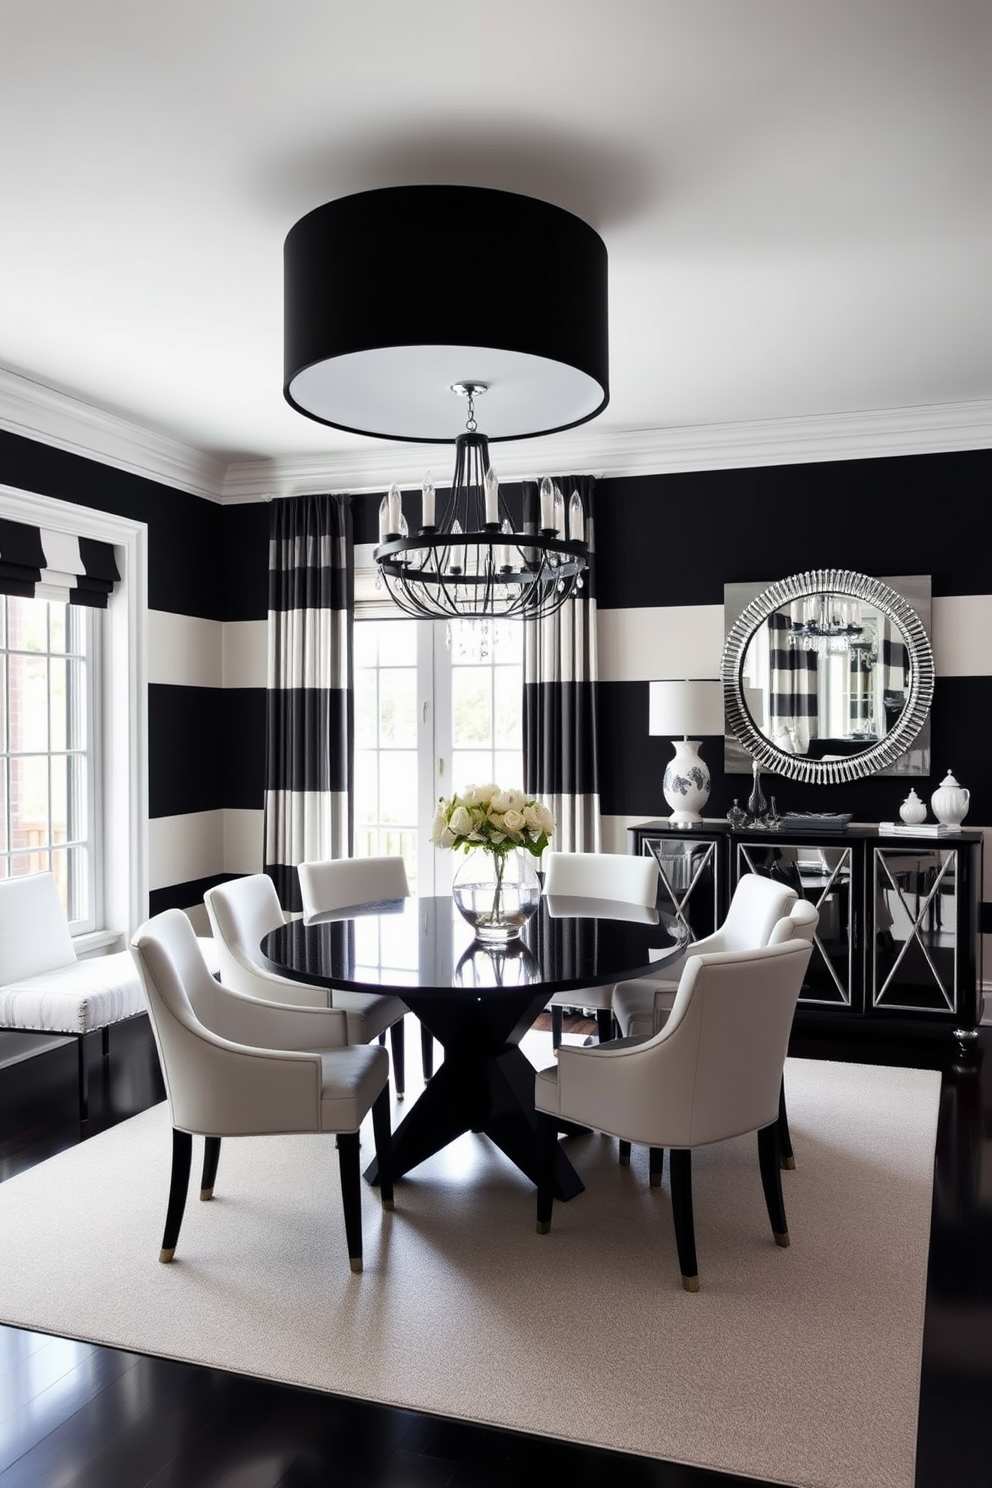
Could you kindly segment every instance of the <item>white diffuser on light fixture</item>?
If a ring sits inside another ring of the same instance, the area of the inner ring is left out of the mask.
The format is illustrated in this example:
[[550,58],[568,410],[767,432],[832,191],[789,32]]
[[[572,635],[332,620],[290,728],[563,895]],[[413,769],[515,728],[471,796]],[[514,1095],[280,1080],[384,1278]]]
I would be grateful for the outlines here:
[[724,720],[722,686],[718,680],[666,680],[649,683],[649,734],[672,738],[675,752],[664,773],[663,792],[671,811],[670,825],[688,826],[702,821],[702,810],[709,798],[711,783],[709,768],[698,753],[702,737],[724,734]]

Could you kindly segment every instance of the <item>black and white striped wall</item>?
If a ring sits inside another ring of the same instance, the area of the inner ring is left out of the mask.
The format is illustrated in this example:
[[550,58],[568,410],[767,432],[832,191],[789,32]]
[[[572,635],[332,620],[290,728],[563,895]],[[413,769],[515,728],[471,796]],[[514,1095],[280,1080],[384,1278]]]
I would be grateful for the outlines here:
[[[647,733],[649,680],[719,675],[725,583],[771,580],[809,568],[833,566],[877,574],[930,574],[937,681],[932,716],[932,775],[912,783],[926,800],[949,768],[972,792],[968,827],[992,826],[992,778],[986,732],[992,719],[992,567],[989,563],[989,493],[992,488],[992,450],[605,479],[597,487],[601,790],[605,848],[625,851],[627,825],[665,814],[660,782],[671,744]],[[261,867],[268,505],[220,505],[17,436],[0,433],[0,481],[144,520],[149,523],[149,866],[151,911],[174,905],[195,910],[209,884]],[[901,778],[878,777],[844,786],[813,788],[767,778],[782,808],[852,811],[858,820],[891,819],[907,790]],[[713,738],[702,746],[715,780],[709,812],[720,815],[745,788],[744,777],[724,774],[722,740]],[[378,497],[356,498],[355,541],[374,531]],[[987,832],[985,931],[992,937],[992,830]]]

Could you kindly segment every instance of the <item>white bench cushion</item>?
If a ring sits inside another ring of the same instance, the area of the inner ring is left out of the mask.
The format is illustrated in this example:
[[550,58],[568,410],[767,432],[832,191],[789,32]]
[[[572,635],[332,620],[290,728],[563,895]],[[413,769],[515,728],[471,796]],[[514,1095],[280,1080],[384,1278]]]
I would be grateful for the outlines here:
[[129,950],[83,960],[0,986],[0,1027],[83,1034],[147,1011],[140,978]]

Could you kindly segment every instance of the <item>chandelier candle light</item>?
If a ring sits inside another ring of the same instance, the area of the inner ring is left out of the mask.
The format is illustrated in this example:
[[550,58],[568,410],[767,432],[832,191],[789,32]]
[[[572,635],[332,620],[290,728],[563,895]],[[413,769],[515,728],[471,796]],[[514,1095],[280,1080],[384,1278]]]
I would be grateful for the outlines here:
[[519,790],[503,790],[494,784],[472,786],[437,804],[430,840],[436,848],[463,850],[468,856],[456,873],[452,891],[456,905],[480,941],[501,942],[515,938],[537,907],[541,893],[535,863],[545,851],[556,824],[547,806]]
[[572,492],[566,517],[563,495],[547,476],[541,481],[538,509],[524,513],[523,531],[516,531],[490,462],[488,439],[476,427],[474,400],[487,390],[480,383],[458,383],[450,391],[468,399],[467,431],[457,438],[454,479],[443,511],[438,519],[436,489],[429,475],[423,485],[420,531],[411,536],[397,485],[380,501],[379,544],[373,555],[390,596],[405,613],[426,618],[504,618],[518,615],[535,619],[555,612],[582,587],[588,560],[584,511],[578,491]]

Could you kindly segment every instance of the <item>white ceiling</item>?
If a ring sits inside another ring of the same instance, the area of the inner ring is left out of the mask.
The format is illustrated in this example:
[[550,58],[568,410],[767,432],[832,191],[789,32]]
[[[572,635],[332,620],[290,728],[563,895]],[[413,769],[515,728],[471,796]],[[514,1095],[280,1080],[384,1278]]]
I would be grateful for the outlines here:
[[[344,466],[371,443],[304,420],[282,400],[282,239],[311,207],[347,193],[386,185],[443,182],[492,186],[546,198],[590,221],[606,241],[610,262],[612,403],[589,433],[630,443],[649,432],[992,400],[992,3],[980,0],[396,0],[0,0],[0,367],[233,466],[297,461]],[[471,291],[471,261],[438,244]]]

